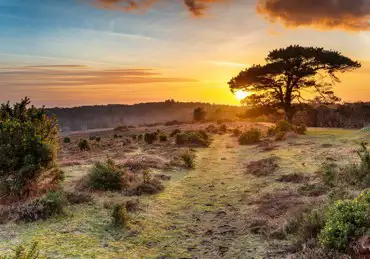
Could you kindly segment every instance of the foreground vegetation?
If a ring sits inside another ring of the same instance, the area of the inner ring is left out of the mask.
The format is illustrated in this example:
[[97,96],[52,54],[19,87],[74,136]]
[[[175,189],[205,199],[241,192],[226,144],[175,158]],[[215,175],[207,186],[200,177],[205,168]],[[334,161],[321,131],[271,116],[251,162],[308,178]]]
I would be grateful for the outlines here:
[[[370,216],[370,154],[365,143],[369,138],[369,130],[354,131],[333,129],[308,129],[303,125],[293,125],[281,120],[276,125],[251,123],[204,123],[149,127],[119,127],[112,131],[88,133],[59,138],[54,130],[55,122],[48,117],[23,115],[22,119],[9,119],[15,110],[21,110],[25,114],[40,114],[44,111],[27,106],[27,101],[12,108],[4,105],[3,111],[11,111],[2,116],[2,148],[8,148],[11,138],[17,139],[18,135],[8,134],[7,125],[22,125],[23,135],[21,144],[28,148],[15,149],[24,152],[22,163],[9,158],[5,161],[11,170],[2,168],[2,183],[8,184],[14,173],[19,179],[19,188],[3,188],[1,205],[0,254],[12,258],[60,257],[98,257],[121,258],[164,257],[237,258],[241,256],[276,258],[347,258],[360,255],[366,256]],[[61,153],[56,157],[57,145],[61,145]],[[28,172],[25,176],[14,172]],[[59,166],[64,172],[63,178]]]

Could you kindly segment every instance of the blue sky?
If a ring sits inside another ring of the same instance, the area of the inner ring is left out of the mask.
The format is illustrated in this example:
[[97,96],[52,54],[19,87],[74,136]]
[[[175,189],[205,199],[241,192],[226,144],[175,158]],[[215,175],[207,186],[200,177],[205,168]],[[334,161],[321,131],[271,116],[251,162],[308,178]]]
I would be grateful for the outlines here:
[[[370,33],[366,31],[350,32],[339,30],[325,30],[309,27],[291,29],[277,24],[272,24],[256,12],[256,1],[230,1],[212,6],[204,17],[196,18],[192,17],[180,1],[174,1],[159,3],[149,10],[129,13],[118,10],[107,10],[92,4],[92,0],[0,0],[0,63],[3,79],[0,88],[5,94],[0,97],[1,101],[10,100],[14,101],[26,95],[30,96],[37,104],[45,104],[49,106],[69,106],[87,104],[122,103],[134,103],[144,101],[158,101],[172,98],[183,101],[201,101],[236,104],[239,102],[228,90],[227,81],[238,72],[249,65],[262,62],[269,50],[293,44],[316,45],[339,50],[346,54],[367,64],[370,59]],[[338,92],[349,100],[356,100],[364,98],[367,85],[362,78],[368,70],[366,64],[362,71],[346,77]],[[129,70],[151,69],[156,73],[136,73],[133,77]],[[364,94],[347,94],[348,86]],[[116,70],[112,79],[111,70]],[[366,99],[370,96],[367,90]]]

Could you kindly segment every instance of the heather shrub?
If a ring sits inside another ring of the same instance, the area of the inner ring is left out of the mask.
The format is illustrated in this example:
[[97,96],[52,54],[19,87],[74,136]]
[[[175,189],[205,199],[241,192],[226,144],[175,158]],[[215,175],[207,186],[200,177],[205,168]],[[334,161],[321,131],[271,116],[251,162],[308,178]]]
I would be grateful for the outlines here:
[[250,129],[241,134],[239,138],[239,143],[242,145],[251,145],[259,143],[261,141],[261,137],[262,135],[260,130],[256,128],[251,128],[253,129]]
[[170,137],[173,137],[182,132],[181,131],[180,129],[175,129],[170,133]]
[[51,191],[41,197],[22,205],[18,207],[15,216],[16,220],[30,222],[49,218],[53,216],[63,214],[64,210],[63,209],[67,203],[66,197],[64,193],[60,191]]
[[78,144],[79,149],[82,151],[87,151],[91,150],[90,144],[89,144],[88,140],[84,139],[80,139],[79,143]]
[[38,108],[31,106],[28,98],[24,98],[21,102],[17,103],[12,106],[9,103],[1,104],[0,109],[0,197],[8,197],[10,196],[19,198],[29,194],[39,180],[47,176],[54,181],[58,181],[60,172],[56,167],[56,153],[60,142],[56,118],[48,116],[45,108]]

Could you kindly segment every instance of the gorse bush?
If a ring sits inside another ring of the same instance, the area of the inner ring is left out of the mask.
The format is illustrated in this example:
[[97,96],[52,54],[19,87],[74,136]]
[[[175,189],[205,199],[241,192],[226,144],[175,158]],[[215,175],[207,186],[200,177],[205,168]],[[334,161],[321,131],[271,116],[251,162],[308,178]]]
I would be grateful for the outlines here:
[[256,128],[252,128],[241,134],[239,138],[239,143],[242,145],[250,145],[259,143],[261,141],[261,137],[262,135],[260,130]]
[[370,209],[369,197],[370,192],[366,192],[364,196],[360,196],[353,200],[336,201],[332,206],[330,206],[326,214],[326,219],[324,227],[319,236],[319,241],[323,246],[340,251],[346,250],[351,239],[363,235],[369,226],[370,220],[369,208]]
[[79,143],[78,144],[79,149],[82,151],[87,151],[91,150],[90,144],[89,144],[88,140],[84,139],[80,139]]
[[92,189],[108,191],[114,191],[121,190],[122,185],[122,181],[123,171],[115,164],[113,160],[109,159],[104,163],[100,162],[95,163],[95,164],[91,171],[89,175],[88,184]]
[[23,245],[19,245],[14,251],[13,255],[5,256],[1,256],[0,254],[0,259],[36,259],[40,258],[38,246],[38,244],[39,243],[35,242],[28,248],[30,249],[26,249]]
[[[51,170],[56,168],[56,154],[59,144],[58,130],[56,118],[48,116],[44,108],[37,108],[33,106],[29,106],[30,100],[26,98],[12,106],[8,103],[0,105],[0,196],[5,197],[9,196],[20,197],[29,194],[31,188],[47,173],[50,177]],[[59,170],[55,170],[55,174],[59,174]]]
[[63,214],[63,209],[67,203],[66,197],[64,193],[60,191],[52,191],[28,203],[22,205],[18,208],[15,216],[16,220],[30,222],[49,218],[53,216]]

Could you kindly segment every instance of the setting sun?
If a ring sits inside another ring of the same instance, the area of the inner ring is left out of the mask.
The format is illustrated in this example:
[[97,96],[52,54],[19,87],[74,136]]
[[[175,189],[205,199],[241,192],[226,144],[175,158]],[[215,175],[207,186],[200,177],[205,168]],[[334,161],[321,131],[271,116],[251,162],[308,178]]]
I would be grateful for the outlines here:
[[242,90],[237,91],[235,92],[235,96],[238,100],[242,100],[249,96],[251,94],[250,92],[246,92]]

